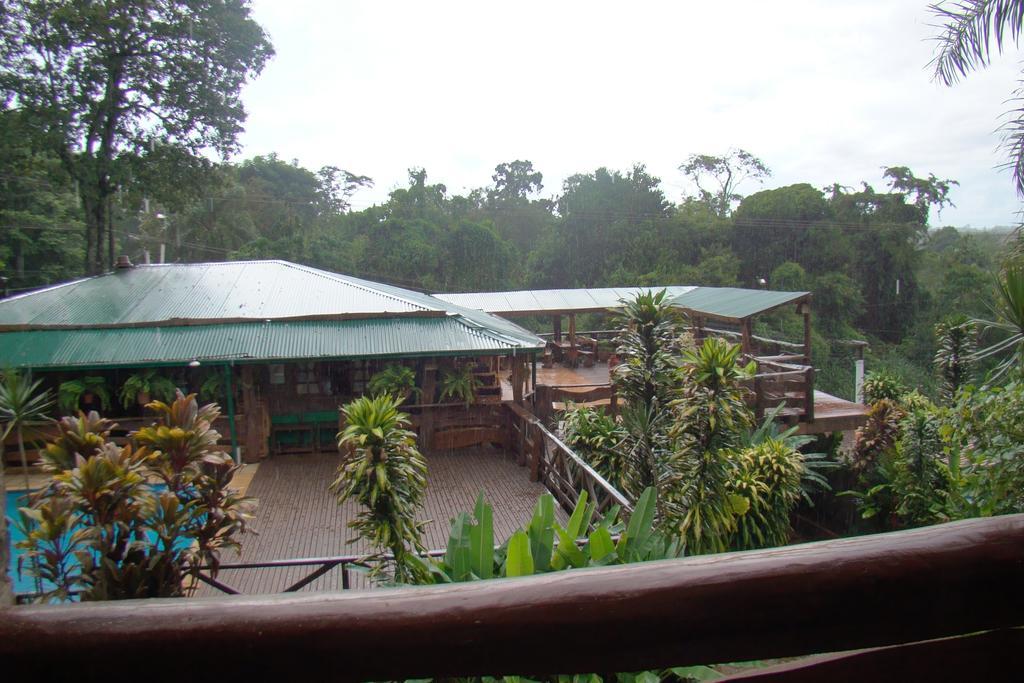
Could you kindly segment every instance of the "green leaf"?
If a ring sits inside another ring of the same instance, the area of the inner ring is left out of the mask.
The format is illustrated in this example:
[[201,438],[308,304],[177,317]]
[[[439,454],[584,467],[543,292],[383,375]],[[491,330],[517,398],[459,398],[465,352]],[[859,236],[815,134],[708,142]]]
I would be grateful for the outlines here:
[[528,528],[528,536],[533,560],[537,571],[542,573],[550,568],[554,541],[554,498],[549,494],[544,494],[539,498],[532,518]]
[[718,679],[724,677],[722,674],[709,667],[701,665],[695,666],[670,668],[670,670],[673,674],[681,679],[696,681],[705,681]]
[[727,497],[730,509],[735,516],[743,516],[750,508],[750,501],[744,496],[736,494],[729,494]]
[[535,566],[531,551],[530,539],[524,531],[518,529],[508,541],[508,553],[506,563],[506,577],[528,576],[534,574]]
[[564,568],[566,561],[574,568],[579,568],[587,566],[587,558],[577,545],[574,537],[569,534],[559,525],[555,528],[560,540],[556,550],[556,554],[552,561],[552,566],[556,569]]
[[475,509],[476,524],[470,528],[469,533],[471,566],[473,573],[482,579],[489,579],[493,577],[494,550],[493,520],[493,508],[486,503],[482,491],[478,497]]
[[601,561],[607,556],[614,552],[615,548],[611,534],[606,527],[600,526],[594,532],[590,534],[589,543],[590,556],[592,561]]
[[637,561],[643,556],[645,547],[650,537],[655,513],[656,501],[654,487],[647,487],[638,499],[628,525],[626,532],[621,536],[617,550],[620,557],[626,562]]
[[448,545],[445,556],[445,562],[452,580],[457,582],[469,580],[469,576],[472,569],[471,555],[470,520],[468,513],[462,513],[453,520]]

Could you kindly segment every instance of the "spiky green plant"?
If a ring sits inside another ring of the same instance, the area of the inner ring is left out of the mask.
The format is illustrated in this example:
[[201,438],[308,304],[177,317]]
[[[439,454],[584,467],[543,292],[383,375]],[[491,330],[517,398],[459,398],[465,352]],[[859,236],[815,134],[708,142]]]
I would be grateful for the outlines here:
[[615,320],[621,330],[616,338],[617,352],[623,361],[612,370],[612,379],[618,394],[631,403],[641,403],[648,408],[665,409],[674,396],[676,385],[674,373],[677,366],[674,355],[679,334],[677,325],[679,314],[671,307],[666,291],[662,290],[658,292],[640,292],[631,300],[623,300],[621,312]]
[[747,512],[750,503],[731,489],[735,469],[731,456],[753,423],[753,414],[744,399],[746,391],[740,383],[754,374],[754,364],[739,365],[740,347],[711,337],[695,351],[684,353],[681,371],[682,395],[673,404],[675,422],[670,433],[680,462],[680,483],[672,498],[677,507],[672,522],[682,537],[687,553],[694,554],[724,551],[728,546],[738,518]]
[[[330,490],[335,493],[339,504],[352,500],[361,505],[357,517],[348,525],[375,548],[379,557],[389,550],[394,560],[393,580],[402,583],[414,582],[422,566],[413,559],[415,553],[423,550],[422,537],[423,524],[415,519],[424,501],[426,481],[426,463],[416,444],[416,435],[408,429],[408,415],[398,410],[399,400],[389,394],[373,397],[363,396],[342,407],[347,425],[338,436],[340,448],[352,449],[352,454],[341,464]],[[384,562],[377,562],[372,575],[379,578],[385,567]]]
[[[47,419],[45,414],[52,404],[52,399],[48,391],[40,391],[41,381],[33,381],[28,373],[23,374],[16,371],[5,371],[0,379],[0,424],[2,431],[0,438],[0,451],[4,442],[11,433],[16,434],[20,458],[25,479],[24,485],[27,496],[29,488],[27,460],[24,443],[24,429],[45,424]],[[0,605],[9,604],[12,600],[12,590],[8,574],[10,545],[6,516],[0,515]],[[6,496],[6,488],[3,458],[0,453],[0,495]]]
[[53,421],[46,415],[53,405],[53,398],[50,390],[41,390],[42,380],[33,381],[30,373],[22,373],[15,371],[6,371],[0,381],[0,422],[3,426],[1,442],[13,433],[17,438],[19,453],[24,476],[25,491],[29,490],[28,465],[24,442],[24,433],[27,428],[40,427]]
[[734,491],[748,499],[749,507],[748,511],[738,518],[734,546],[739,549],[745,549],[780,546],[788,543],[790,535],[790,514],[802,495],[802,482],[805,472],[804,457],[783,440],[770,437],[760,443],[739,453],[737,459],[737,484]]
[[1024,371],[1024,258],[1018,257],[1009,260],[996,278],[998,298],[992,309],[994,315],[992,320],[977,319],[972,322],[979,326],[982,333],[995,332],[1003,337],[978,350],[969,358],[974,361],[980,361],[992,357],[1004,357],[995,369],[990,381],[996,381],[1013,368]]
[[934,360],[935,368],[941,383],[940,388],[943,400],[947,403],[951,403],[960,387],[970,381],[973,363],[972,358],[976,348],[975,339],[975,326],[963,315],[950,317],[934,326],[938,345]]
[[622,402],[621,424],[625,434],[619,449],[622,469],[617,478],[623,491],[635,497],[650,486],[658,489],[658,522],[667,518],[672,499],[669,491],[678,479],[677,459],[673,455],[669,433],[672,423],[670,403],[678,394],[677,362],[675,357],[679,315],[671,306],[666,291],[641,291],[631,300],[622,300],[621,314],[615,319],[620,329],[616,338],[617,352],[623,361],[613,369],[611,379]]

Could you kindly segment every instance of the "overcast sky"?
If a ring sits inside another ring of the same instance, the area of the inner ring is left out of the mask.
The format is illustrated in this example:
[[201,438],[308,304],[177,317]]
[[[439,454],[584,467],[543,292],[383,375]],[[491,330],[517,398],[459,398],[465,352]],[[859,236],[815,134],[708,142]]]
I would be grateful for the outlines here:
[[[1016,51],[950,89],[932,82],[928,68],[936,32],[924,0],[788,0],[784,2],[530,2],[377,2],[293,0],[255,0],[255,17],[272,36],[277,55],[243,95],[249,112],[240,159],[273,152],[313,169],[329,164],[372,177],[377,185],[354,196],[356,209],[384,200],[391,190],[406,185],[408,167],[421,166],[453,194],[489,184],[497,163],[525,158],[544,174],[544,196],[558,194],[565,176],[602,167],[626,170],[639,161],[662,180],[664,192],[674,202],[690,189],[677,168],[690,153],[720,154],[735,146],[753,152],[774,171],[765,188],[806,181],[820,187],[836,182],[853,187],[864,180],[882,189],[881,167],[906,164],[918,175],[956,179],[962,184],[951,193],[956,206],[931,223],[979,227],[1012,224],[1019,206],[995,133],[1018,75]],[[749,195],[762,187],[750,182],[739,190]]]

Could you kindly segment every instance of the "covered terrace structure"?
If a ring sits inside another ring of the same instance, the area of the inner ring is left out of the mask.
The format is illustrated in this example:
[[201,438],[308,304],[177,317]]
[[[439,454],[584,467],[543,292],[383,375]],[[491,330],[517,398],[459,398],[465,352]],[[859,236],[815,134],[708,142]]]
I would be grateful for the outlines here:
[[[665,290],[673,306],[686,313],[694,336],[699,340],[707,336],[724,336],[740,344],[745,355],[757,363],[758,370],[752,386],[757,417],[784,404],[778,413],[783,420],[798,424],[801,432],[810,433],[852,430],[863,422],[865,407],[815,390],[811,348],[811,293],[718,287],[667,286],[571,289],[435,294],[438,298],[453,304],[474,308],[508,318],[551,316],[554,330],[548,348],[553,361],[563,360],[575,373],[568,373],[545,362],[545,369],[534,371],[534,383],[542,399],[537,409],[540,417],[548,417],[549,403],[557,405],[565,400],[600,401],[611,402],[607,367],[594,366],[602,360],[597,350],[597,338],[614,336],[610,330],[577,332],[576,316],[587,313],[605,313],[622,308],[622,303],[640,292]],[[797,343],[770,339],[753,334],[754,318],[790,306],[803,320],[803,339]],[[568,318],[568,334],[563,340],[561,318]],[[581,381],[573,381],[576,373]]]

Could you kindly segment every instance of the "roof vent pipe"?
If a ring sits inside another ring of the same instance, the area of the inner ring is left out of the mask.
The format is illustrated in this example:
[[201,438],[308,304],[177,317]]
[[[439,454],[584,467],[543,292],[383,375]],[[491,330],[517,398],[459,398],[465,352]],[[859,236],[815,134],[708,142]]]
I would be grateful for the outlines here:
[[117,259],[115,266],[116,270],[121,270],[130,269],[134,267],[128,255],[120,255]]

